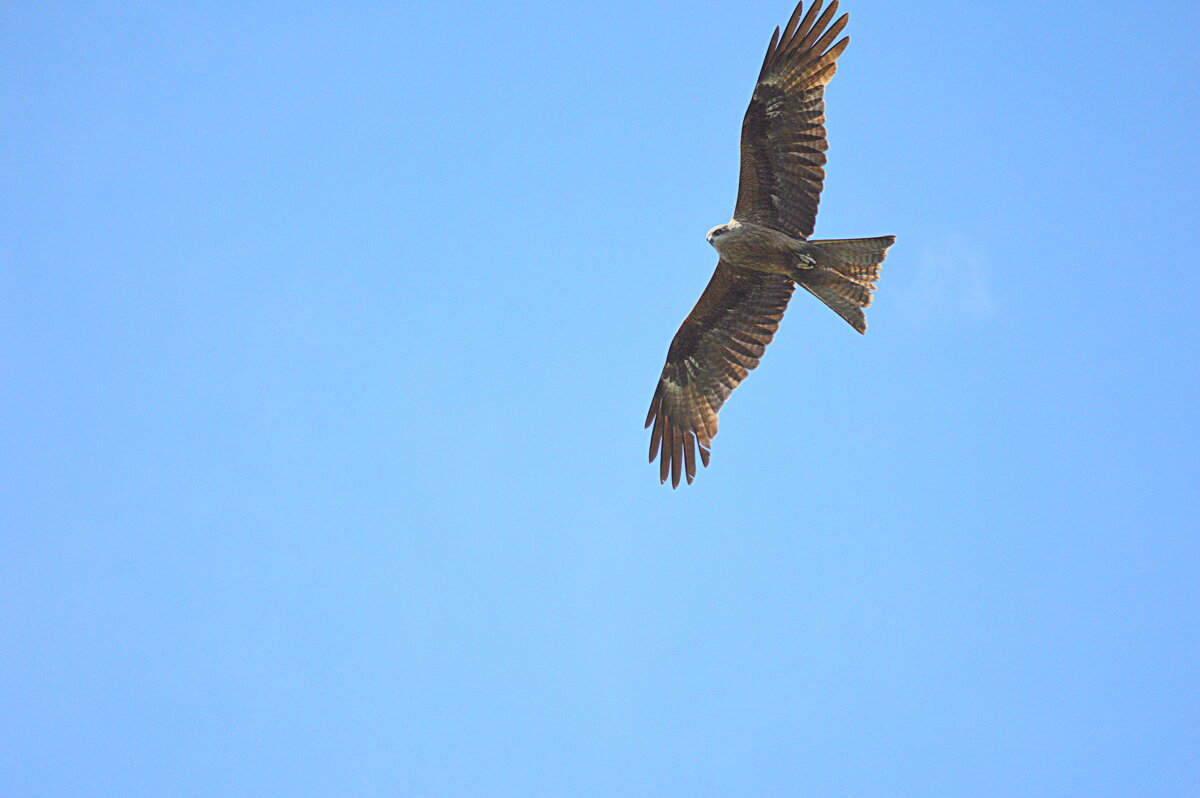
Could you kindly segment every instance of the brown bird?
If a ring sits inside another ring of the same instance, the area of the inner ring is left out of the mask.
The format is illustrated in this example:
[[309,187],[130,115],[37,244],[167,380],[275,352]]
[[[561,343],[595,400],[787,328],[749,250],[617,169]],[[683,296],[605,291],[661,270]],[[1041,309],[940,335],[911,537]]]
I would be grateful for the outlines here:
[[742,128],[739,190],[732,220],[709,231],[706,239],[719,252],[719,262],[708,285],[674,337],[645,424],[652,427],[649,461],[660,455],[660,481],[678,487],[682,471],[690,484],[696,474],[696,448],[705,467],[709,466],[711,441],[717,433],[719,408],[760,359],[774,335],[797,283],[826,304],[862,334],[867,329],[863,308],[869,306],[882,263],[896,237],[810,241],[823,184],[826,147],[824,88],[835,74],[837,59],[849,43],[848,37],[833,43],[849,20],[845,14],[831,24],[839,3],[835,0],[821,13],[822,0],[816,0],[802,19],[803,0],[783,30],[774,30]]

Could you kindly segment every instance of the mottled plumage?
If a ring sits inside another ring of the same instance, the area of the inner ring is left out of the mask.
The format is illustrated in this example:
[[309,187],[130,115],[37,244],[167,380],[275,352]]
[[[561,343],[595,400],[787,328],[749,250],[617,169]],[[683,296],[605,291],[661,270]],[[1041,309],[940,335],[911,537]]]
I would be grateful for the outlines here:
[[867,239],[810,241],[823,184],[826,144],[824,92],[850,39],[835,40],[847,23],[848,14],[833,21],[839,2],[835,0],[822,12],[822,0],[817,0],[802,17],[803,3],[797,6],[786,27],[773,33],[742,128],[740,182],[732,221],[709,231],[708,239],[721,255],[717,268],[703,294],[674,337],[645,423],[651,432],[650,461],[660,456],[660,480],[678,486],[682,474],[690,484],[696,473],[696,455],[706,467],[722,404],[759,361],[775,333],[797,283],[802,286],[863,333],[867,325],[862,310],[868,305],[892,236]]

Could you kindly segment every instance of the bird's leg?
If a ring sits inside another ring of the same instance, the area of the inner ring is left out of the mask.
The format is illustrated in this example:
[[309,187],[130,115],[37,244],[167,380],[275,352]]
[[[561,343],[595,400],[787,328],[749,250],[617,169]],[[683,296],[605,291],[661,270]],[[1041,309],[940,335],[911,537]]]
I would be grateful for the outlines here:
[[792,263],[789,272],[789,277],[796,281],[800,281],[804,279],[806,273],[815,268],[816,262],[812,256],[802,253],[794,253]]

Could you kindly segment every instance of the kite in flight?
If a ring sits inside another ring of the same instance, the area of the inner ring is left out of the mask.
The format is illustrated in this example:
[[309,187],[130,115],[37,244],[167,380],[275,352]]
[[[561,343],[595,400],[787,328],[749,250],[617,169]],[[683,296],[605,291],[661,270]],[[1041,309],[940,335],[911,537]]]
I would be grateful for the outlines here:
[[821,14],[822,0],[815,0],[802,19],[803,0],[782,32],[775,28],[742,127],[739,189],[732,220],[709,231],[707,239],[720,255],[710,282],[672,340],[645,425],[652,428],[649,458],[660,457],[660,481],[678,487],[682,471],[690,485],[696,474],[696,448],[705,467],[709,464],[711,440],[717,433],[719,408],[758,362],[773,337],[797,283],[818,298],[861,333],[866,333],[865,313],[893,236],[860,239],[810,240],[823,184],[826,145],[824,89],[834,75],[837,59],[850,41],[847,37],[833,43],[847,23],[848,14],[831,23],[839,3],[835,0]]

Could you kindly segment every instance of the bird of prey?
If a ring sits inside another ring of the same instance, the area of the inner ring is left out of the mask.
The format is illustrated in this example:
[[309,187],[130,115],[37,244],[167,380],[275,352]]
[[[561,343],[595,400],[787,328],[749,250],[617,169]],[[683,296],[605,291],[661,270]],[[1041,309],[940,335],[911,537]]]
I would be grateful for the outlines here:
[[696,448],[705,467],[709,465],[711,440],[717,433],[719,409],[762,356],[777,329],[796,285],[801,285],[863,334],[866,330],[865,313],[893,236],[859,239],[811,240],[824,176],[826,144],[824,92],[850,39],[835,40],[847,24],[848,14],[834,21],[838,0],[821,11],[823,0],[815,0],[805,14],[801,0],[785,28],[773,32],[742,127],[740,181],[732,221],[709,230],[707,239],[720,255],[713,277],[673,339],[645,424],[652,429],[649,458],[660,457],[660,481],[678,487],[682,471],[690,484],[696,475]]

